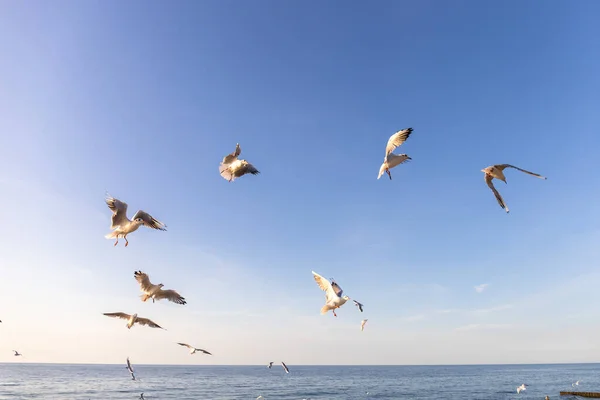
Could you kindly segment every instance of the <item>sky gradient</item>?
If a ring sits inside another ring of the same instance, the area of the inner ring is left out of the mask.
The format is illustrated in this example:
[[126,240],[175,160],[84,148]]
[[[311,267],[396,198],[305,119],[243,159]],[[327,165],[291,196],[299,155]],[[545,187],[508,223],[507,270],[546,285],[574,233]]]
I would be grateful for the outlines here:
[[[600,225],[598,163],[600,112],[599,2],[591,1],[459,1],[300,2],[223,0],[166,2],[118,1],[1,2],[0,7],[0,217],[3,223],[0,244],[0,362],[16,361],[10,351],[17,348],[29,362],[122,363],[128,355],[134,363],[260,364],[281,359],[289,364],[430,364],[585,362],[599,361]],[[106,191],[129,204],[129,218],[140,207],[168,225],[167,233],[142,229],[131,235],[128,249],[107,240],[111,214],[103,199]],[[338,310],[338,317],[318,315],[325,298],[312,278],[311,270],[336,279],[348,295],[366,305],[363,315],[350,303]],[[141,303],[133,271],[140,269],[184,296],[189,305]],[[415,132],[397,152],[409,154],[414,160],[393,170],[393,180],[376,178],[390,134],[410,126]],[[511,169],[506,172],[508,184],[495,183],[512,212],[505,214],[484,182],[482,167],[506,162],[547,176],[546,182]],[[240,143],[243,156],[262,172],[228,183],[219,176],[218,163]],[[167,329],[125,328],[125,321],[106,318],[101,313],[119,311],[147,316]],[[178,340],[212,351],[214,357],[190,356]],[[363,333],[359,328],[362,318],[370,319]]]

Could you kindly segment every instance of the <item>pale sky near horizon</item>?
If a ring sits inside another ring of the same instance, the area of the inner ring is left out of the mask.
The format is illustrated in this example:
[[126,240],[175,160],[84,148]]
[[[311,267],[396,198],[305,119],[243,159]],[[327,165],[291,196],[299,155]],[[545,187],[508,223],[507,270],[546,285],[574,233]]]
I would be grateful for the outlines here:
[[[599,3],[593,1],[481,2],[474,1],[282,2],[273,1],[87,2],[62,1],[0,2],[0,216],[3,226],[0,243],[0,362],[122,363],[128,355],[135,364],[261,364],[281,360],[293,364],[430,364],[598,362],[600,229],[598,162],[600,112]],[[167,224],[167,233],[142,228],[130,236],[129,248],[105,239],[112,215],[104,202],[105,190],[129,204],[129,217],[141,208]],[[338,317],[318,314],[325,297],[312,278],[311,270],[336,279],[348,295],[366,305],[362,315],[350,302],[338,311]],[[133,272],[139,269],[183,295],[189,304],[141,303]],[[397,152],[409,154],[414,160],[392,170],[393,180],[376,178],[390,134],[410,126],[415,132]],[[546,182],[514,170],[506,170],[508,184],[495,183],[512,212],[506,215],[483,180],[482,167],[506,162],[548,176]],[[236,144],[261,173],[228,183],[218,175],[218,163]],[[137,326],[127,331],[125,321],[107,318],[102,312],[135,312],[164,326],[166,331]],[[209,350],[215,356],[189,355],[179,340]],[[13,358],[11,349],[18,349],[26,359]],[[359,331],[362,318],[369,318],[364,332]]]

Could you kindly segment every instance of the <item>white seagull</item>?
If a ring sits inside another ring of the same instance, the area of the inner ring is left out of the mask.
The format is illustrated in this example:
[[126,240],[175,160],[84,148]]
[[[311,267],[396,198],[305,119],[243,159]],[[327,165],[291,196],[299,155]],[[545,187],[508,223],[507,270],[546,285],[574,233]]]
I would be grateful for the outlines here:
[[289,370],[285,363],[283,361],[281,363],[283,368],[287,374],[288,372],[289,374]]
[[118,243],[119,238],[124,238],[126,248],[128,245],[127,235],[137,230],[142,225],[153,229],[165,231],[166,225],[152,217],[151,215],[142,210],[138,210],[134,215],[132,220],[129,220],[126,214],[128,205],[124,202],[112,197],[108,196],[105,200],[108,206],[113,213],[111,221],[111,226],[112,232],[106,235],[105,238],[109,239],[116,238],[115,247]]
[[496,189],[493,184],[492,180],[495,178],[507,183],[503,171],[507,168],[513,168],[536,177],[546,180],[547,178],[536,173],[531,172],[517,167],[509,164],[500,164],[487,167],[481,170],[484,174],[484,178],[487,185],[491,189],[495,196],[500,206],[508,213],[509,209],[506,205],[502,197]]
[[364,327],[368,320],[369,319],[365,319],[361,321],[361,331],[364,331]]
[[576,381],[576,382],[572,384],[572,387],[578,386],[581,381],[580,380]]
[[335,310],[344,304],[350,299],[347,295],[342,297],[343,290],[335,282],[331,283],[330,281],[313,271],[312,272],[315,280],[321,289],[326,292],[326,303],[321,310],[321,314],[325,314],[332,309],[333,315],[337,317]]
[[219,171],[222,177],[230,182],[234,181],[237,178],[249,173],[255,175],[261,173],[251,164],[243,159],[238,159],[238,157],[241,153],[241,148],[238,142],[234,152],[224,157],[219,167]]
[[134,271],[134,277],[139,284],[141,290],[144,294],[140,296],[142,301],[144,302],[151,298],[154,304],[155,300],[166,299],[177,304],[185,305],[186,303],[185,298],[180,295],[174,290],[163,290],[162,287],[165,286],[161,283],[157,285],[151,283],[147,274],[140,271]]
[[14,354],[14,356],[21,356],[23,355],[16,350],[13,350]]
[[182,346],[186,347],[190,349],[190,354],[194,354],[197,352],[201,352],[208,355],[212,355],[211,353],[207,351],[202,349],[196,348],[188,344],[184,343],[176,343],[178,344],[181,346]]
[[273,364],[273,362],[269,362],[268,368],[271,369]]
[[363,307],[365,306],[359,302],[355,300],[353,300],[354,304],[356,305],[360,312],[363,312]]
[[146,318],[138,317],[137,313],[132,315],[127,314],[122,312],[117,312],[113,313],[103,313],[103,315],[110,317],[123,319],[128,320],[127,327],[129,330],[134,324],[145,325],[154,328],[165,329],[160,326],[151,320]]
[[411,159],[407,154],[402,154],[398,155],[393,153],[394,150],[405,142],[411,134],[414,128],[408,128],[397,132],[390,137],[387,142],[384,160],[380,168],[377,180],[384,174],[384,172],[388,174],[390,180],[392,179],[390,169],[395,167]]
[[521,391],[525,391],[526,390],[526,386],[528,385],[525,384],[520,385],[522,386],[517,387],[517,391],[518,395]]
[[132,380],[134,380],[136,379],[134,373],[134,371],[132,367],[130,362],[129,357],[127,357],[126,364],[126,369],[128,370],[132,377]]

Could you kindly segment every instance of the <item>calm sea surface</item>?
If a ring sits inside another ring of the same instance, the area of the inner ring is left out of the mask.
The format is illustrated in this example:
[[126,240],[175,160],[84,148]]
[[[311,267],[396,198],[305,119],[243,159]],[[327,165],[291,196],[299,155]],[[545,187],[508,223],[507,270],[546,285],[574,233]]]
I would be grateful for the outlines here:
[[[146,399],[211,399],[215,400],[236,399],[254,399],[261,394],[265,400],[306,399],[340,400],[364,399],[543,399],[546,394],[552,399],[558,399],[560,390],[569,390],[574,381],[581,380],[579,391],[600,391],[600,364],[469,366],[300,366],[288,365],[290,373],[286,375],[280,365],[276,365],[270,370],[263,366],[180,366],[134,365],[138,380],[132,382],[124,365],[4,364],[0,364],[0,399],[45,399],[49,400],[100,399],[138,399],[142,391]],[[516,387],[522,383],[529,384],[527,391],[517,395]]]

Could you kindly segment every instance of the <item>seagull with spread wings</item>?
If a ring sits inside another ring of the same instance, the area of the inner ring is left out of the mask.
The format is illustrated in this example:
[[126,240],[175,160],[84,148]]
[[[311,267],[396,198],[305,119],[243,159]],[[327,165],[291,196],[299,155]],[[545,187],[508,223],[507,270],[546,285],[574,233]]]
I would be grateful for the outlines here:
[[124,238],[126,248],[128,245],[127,235],[137,230],[141,225],[158,230],[166,231],[166,225],[163,223],[157,220],[149,214],[142,210],[138,210],[130,221],[127,216],[127,204],[115,198],[108,196],[105,200],[109,208],[113,213],[111,221],[111,228],[112,232],[106,235],[105,238],[110,239],[116,238],[115,247],[118,243],[119,238]]
[[286,373],[289,373],[289,370],[285,363],[282,360],[281,364],[283,368]]
[[354,304],[356,305],[360,312],[363,312],[363,306],[364,308],[363,304],[355,300],[353,300]]
[[541,179],[546,180],[547,178],[543,176],[517,167],[509,164],[501,164],[489,166],[481,170],[484,174],[484,178],[487,185],[491,189],[495,196],[500,206],[508,213],[509,209],[506,205],[502,197],[494,186],[492,181],[494,178],[498,179],[502,181],[506,184],[506,179],[503,172],[505,168],[512,168],[531,175]]
[[114,318],[118,318],[123,319],[129,321],[126,325],[129,330],[134,324],[145,325],[154,328],[165,329],[160,326],[151,320],[147,318],[138,317],[137,313],[132,315],[127,314],[122,312],[117,312],[113,313],[103,313],[103,315]]
[[132,380],[136,380],[134,373],[134,371],[132,367],[130,362],[129,357],[127,357],[126,364],[126,369],[128,370],[132,377]]
[[14,354],[14,356],[21,356],[23,355],[16,350],[13,350]]
[[386,172],[388,175],[390,180],[392,179],[390,169],[395,167],[407,161],[412,160],[407,154],[402,154],[398,155],[393,153],[394,150],[405,142],[411,134],[414,128],[408,128],[397,132],[390,137],[387,142],[384,160],[380,168],[377,180]]
[[273,362],[269,362],[268,368],[271,369],[273,364]]
[[241,148],[238,142],[234,152],[224,157],[219,167],[219,171],[222,177],[230,182],[234,181],[237,178],[249,173],[255,175],[260,173],[252,164],[243,159],[238,159],[238,157],[241,153]]
[[520,385],[522,386],[517,387],[517,391],[518,395],[521,391],[525,391],[526,390],[526,386],[528,385],[525,384]]
[[326,294],[326,303],[321,310],[321,314],[325,314],[332,309],[333,315],[337,317],[335,310],[345,304],[350,298],[344,295],[342,298],[343,291],[336,282],[331,283],[330,281],[313,271],[312,272],[315,280],[319,286]]
[[212,355],[211,353],[207,351],[202,349],[196,348],[188,344],[184,343],[177,343],[178,345],[186,347],[190,349],[190,354],[194,354],[197,352],[201,352],[208,355]]
[[151,283],[147,274],[140,271],[134,271],[134,277],[139,284],[142,292],[145,293],[141,297],[142,301],[145,302],[151,297],[153,303],[157,300],[166,299],[177,304],[185,305],[186,303],[185,298],[180,295],[174,290],[163,290],[162,287],[165,286],[161,283],[157,285]]

